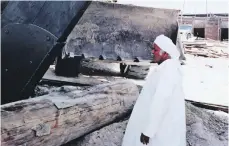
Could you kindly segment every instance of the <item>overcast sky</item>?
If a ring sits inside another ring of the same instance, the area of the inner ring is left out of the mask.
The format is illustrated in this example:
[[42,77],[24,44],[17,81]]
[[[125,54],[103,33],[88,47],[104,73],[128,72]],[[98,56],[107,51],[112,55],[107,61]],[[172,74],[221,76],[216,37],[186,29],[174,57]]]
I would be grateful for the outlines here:
[[[212,13],[228,13],[229,11],[229,4],[228,0],[207,0],[207,8],[206,5],[206,0],[118,0],[118,3],[125,4],[131,4],[141,6],[152,7],[161,8],[176,9],[183,10],[184,13],[194,13],[192,14],[199,13],[207,13],[205,12]],[[184,6],[184,11],[183,8],[183,4]]]

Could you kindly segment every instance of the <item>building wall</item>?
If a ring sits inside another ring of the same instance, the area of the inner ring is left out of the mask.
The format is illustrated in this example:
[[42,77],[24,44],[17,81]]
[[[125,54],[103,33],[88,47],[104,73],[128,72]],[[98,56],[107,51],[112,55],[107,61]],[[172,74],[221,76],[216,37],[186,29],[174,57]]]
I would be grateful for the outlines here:
[[205,27],[205,38],[207,38],[215,40],[219,40],[220,38],[218,24],[213,24],[207,23]]
[[219,18],[210,17],[207,21],[205,27],[205,38],[209,38],[215,40],[219,40],[220,38],[219,31],[220,27]]
[[223,28],[228,28],[228,17],[208,17],[210,18],[202,17],[182,17],[182,23],[181,22],[181,17],[179,17],[178,19],[179,25],[184,24],[192,25],[194,29],[195,28],[204,28],[205,30],[205,38],[208,38],[216,40],[220,40],[221,38],[220,33],[220,29]]

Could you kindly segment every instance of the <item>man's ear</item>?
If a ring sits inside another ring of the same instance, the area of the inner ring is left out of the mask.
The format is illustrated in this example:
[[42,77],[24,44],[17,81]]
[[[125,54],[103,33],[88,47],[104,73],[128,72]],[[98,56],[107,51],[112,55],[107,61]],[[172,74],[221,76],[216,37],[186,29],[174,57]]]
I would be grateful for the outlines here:
[[161,49],[160,50],[159,55],[162,56],[165,54],[168,54],[166,52]]

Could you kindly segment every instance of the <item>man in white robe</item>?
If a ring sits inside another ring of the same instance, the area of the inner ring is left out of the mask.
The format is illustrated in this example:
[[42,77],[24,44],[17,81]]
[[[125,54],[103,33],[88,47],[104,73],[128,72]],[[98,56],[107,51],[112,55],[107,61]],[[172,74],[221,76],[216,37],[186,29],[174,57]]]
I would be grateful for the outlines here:
[[186,129],[185,110],[185,106],[184,95],[182,87],[182,78],[181,67],[179,59],[180,54],[176,47],[169,38],[163,35],[160,35],[155,39],[154,44],[153,61],[161,64],[155,69],[151,69],[146,78],[146,81],[134,107],[127,126],[123,140],[122,146],[141,146],[145,145],[152,146],[186,146]]

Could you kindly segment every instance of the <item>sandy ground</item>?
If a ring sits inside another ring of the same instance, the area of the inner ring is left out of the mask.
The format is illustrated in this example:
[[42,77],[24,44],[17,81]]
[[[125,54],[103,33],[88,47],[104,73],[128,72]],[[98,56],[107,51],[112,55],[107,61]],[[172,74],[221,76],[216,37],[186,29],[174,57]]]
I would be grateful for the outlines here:
[[[191,55],[186,54],[186,65],[182,65],[183,71],[183,84],[185,96],[185,98],[191,100],[201,102],[216,104],[228,106],[229,102],[229,98],[228,100],[229,94],[229,86],[228,88],[229,82],[229,72],[228,68],[229,68],[228,60],[225,58],[213,58],[195,57]],[[144,80],[136,80],[130,79],[133,81],[137,84],[139,85],[143,85],[144,84]]]
[[229,79],[229,74],[228,67],[229,69],[228,59],[224,58],[213,58],[195,57],[190,55],[186,55],[187,57],[186,65],[183,66],[184,78],[183,77],[184,81],[183,80],[184,86],[184,90],[186,97],[186,99],[203,102],[218,104],[228,106],[228,99],[229,93],[228,89]]
[[[187,129],[186,138],[187,142],[186,146],[228,146],[228,114],[221,112],[206,110],[201,109],[194,106],[190,104],[186,104],[186,131]],[[63,146],[121,146],[123,135],[124,137],[125,130],[128,120],[125,120],[118,123],[115,123],[100,129],[89,134],[83,137],[73,141]]]

